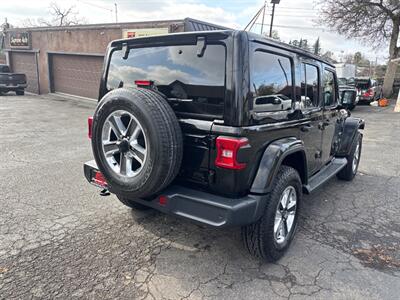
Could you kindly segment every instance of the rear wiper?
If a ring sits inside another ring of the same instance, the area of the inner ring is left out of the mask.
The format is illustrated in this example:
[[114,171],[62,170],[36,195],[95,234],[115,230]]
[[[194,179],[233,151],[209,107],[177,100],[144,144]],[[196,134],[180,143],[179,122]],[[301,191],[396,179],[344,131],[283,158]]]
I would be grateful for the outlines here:
[[199,57],[203,57],[204,53],[206,49],[206,41],[205,37],[198,37],[197,40],[197,56]]
[[129,54],[130,50],[128,47],[127,43],[124,43],[122,47],[122,51],[124,54],[122,58],[125,60],[127,59]]

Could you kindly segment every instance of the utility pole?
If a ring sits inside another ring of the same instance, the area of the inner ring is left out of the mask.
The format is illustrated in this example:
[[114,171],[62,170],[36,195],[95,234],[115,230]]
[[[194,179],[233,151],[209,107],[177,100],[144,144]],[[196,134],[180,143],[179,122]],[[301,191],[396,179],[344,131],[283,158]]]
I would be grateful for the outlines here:
[[263,33],[263,29],[265,16],[266,6],[266,1],[264,2],[263,13],[261,26],[261,30],[260,34],[262,35]]
[[272,36],[273,23],[274,19],[275,5],[280,3],[280,0],[271,0],[271,2],[273,5],[271,18],[270,27],[270,32],[269,37],[273,37]]
[[264,7],[261,7],[254,16],[249,23],[248,23],[244,29],[246,32],[246,30],[251,31],[252,28],[257,20],[259,16],[263,10]]
[[118,23],[118,12],[117,3],[114,3],[115,7],[115,22]]

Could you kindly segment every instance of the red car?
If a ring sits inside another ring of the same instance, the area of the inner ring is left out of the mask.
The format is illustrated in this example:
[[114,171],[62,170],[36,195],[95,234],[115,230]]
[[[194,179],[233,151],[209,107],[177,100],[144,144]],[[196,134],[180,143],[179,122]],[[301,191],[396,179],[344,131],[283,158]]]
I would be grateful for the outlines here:
[[357,90],[359,98],[359,101],[363,102],[362,101],[370,103],[370,102],[381,99],[383,96],[382,86],[375,80],[372,79],[368,77],[361,77],[359,78],[355,78],[355,86]]

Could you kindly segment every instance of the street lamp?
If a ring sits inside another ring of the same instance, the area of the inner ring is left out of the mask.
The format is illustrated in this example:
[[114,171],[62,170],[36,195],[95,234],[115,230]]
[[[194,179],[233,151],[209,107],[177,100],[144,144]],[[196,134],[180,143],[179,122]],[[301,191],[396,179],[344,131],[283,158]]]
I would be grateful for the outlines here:
[[270,27],[270,32],[269,37],[272,37],[273,19],[274,20],[275,5],[280,3],[280,0],[271,0],[271,2],[273,5],[271,18]]

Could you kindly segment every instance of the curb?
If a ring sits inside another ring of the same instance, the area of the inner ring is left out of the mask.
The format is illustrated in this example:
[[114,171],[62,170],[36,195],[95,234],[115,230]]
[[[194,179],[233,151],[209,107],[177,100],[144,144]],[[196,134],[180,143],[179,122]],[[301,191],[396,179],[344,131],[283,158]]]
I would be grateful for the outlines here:
[[394,112],[400,112],[400,89],[399,92],[396,103],[394,110]]

